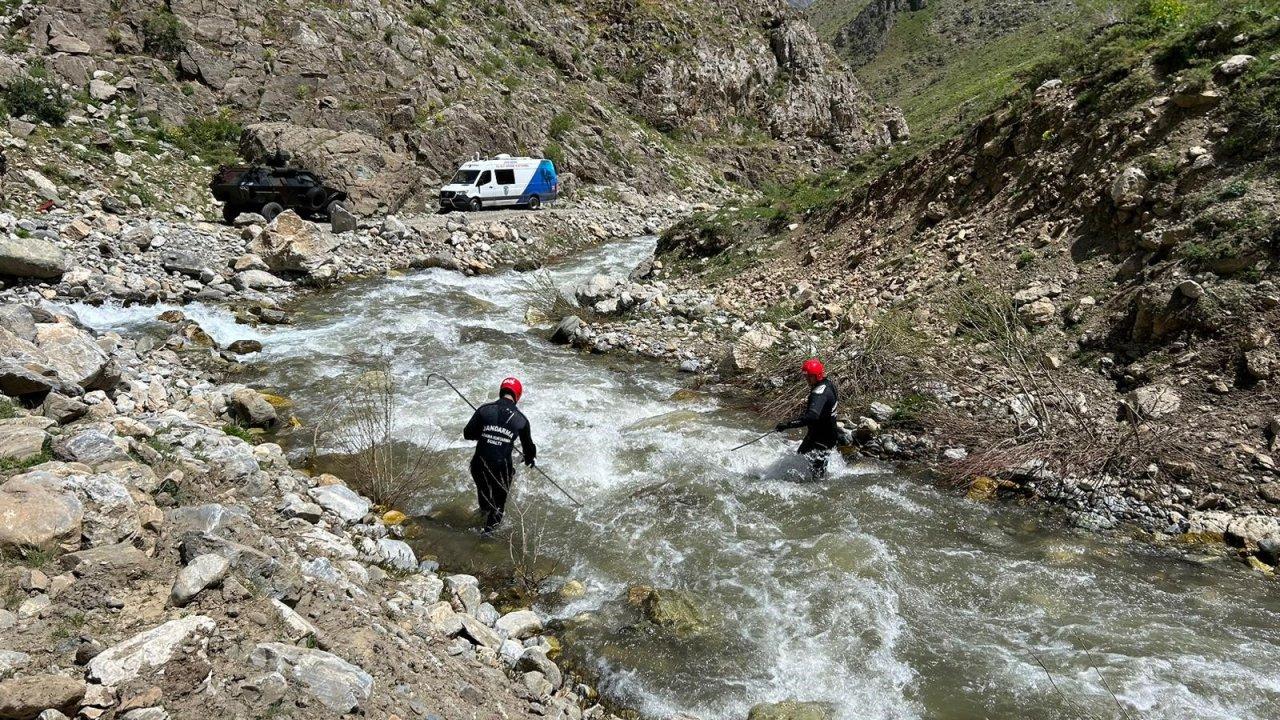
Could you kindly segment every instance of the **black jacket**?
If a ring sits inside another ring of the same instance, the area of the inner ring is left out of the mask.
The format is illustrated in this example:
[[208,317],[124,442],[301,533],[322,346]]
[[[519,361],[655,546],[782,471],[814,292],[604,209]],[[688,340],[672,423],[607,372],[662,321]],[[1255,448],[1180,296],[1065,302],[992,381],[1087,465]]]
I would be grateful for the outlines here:
[[494,402],[483,405],[477,409],[464,429],[464,439],[477,441],[475,456],[491,466],[511,465],[511,455],[515,439],[519,438],[526,463],[532,463],[536,455],[536,447],[531,438],[530,426],[527,419],[510,399],[504,397]]
[[782,430],[808,426],[808,432],[799,449],[801,453],[816,449],[826,450],[835,447],[838,443],[838,429],[835,415],[838,404],[838,390],[836,385],[831,379],[824,379],[812,387],[808,399],[807,409],[804,414],[792,420],[778,425]]

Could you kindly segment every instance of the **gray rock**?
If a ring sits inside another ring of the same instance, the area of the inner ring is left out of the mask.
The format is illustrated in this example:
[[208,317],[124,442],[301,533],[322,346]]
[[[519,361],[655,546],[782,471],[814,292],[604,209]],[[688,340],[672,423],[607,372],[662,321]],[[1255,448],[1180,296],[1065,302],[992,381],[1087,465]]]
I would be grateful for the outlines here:
[[40,454],[49,438],[48,433],[41,429],[33,427],[25,427],[17,425],[6,425],[0,422],[0,459],[23,460]]
[[237,273],[231,282],[237,289],[266,290],[288,287],[291,283],[263,270],[251,269]]
[[330,209],[330,215],[331,231],[338,234],[355,231],[358,227],[358,221],[357,217],[341,205],[336,205]]
[[81,401],[56,392],[51,392],[46,397],[41,407],[41,414],[61,425],[65,425],[81,418],[88,412],[89,406]]
[[10,650],[0,650],[0,682],[11,677],[19,670],[29,665],[31,661],[30,656],[26,653]]
[[68,269],[67,260],[63,252],[50,242],[34,237],[18,239],[14,238],[0,237],[0,275],[46,279],[60,278]]
[[207,636],[216,629],[216,621],[204,615],[193,615],[169,621],[149,630],[139,633],[128,639],[103,651],[88,663],[88,676],[90,680],[109,686],[118,686],[136,678],[144,671],[164,666],[170,659],[177,648],[194,636]]
[[13,551],[33,548],[50,549],[64,541],[79,540],[84,511],[81,503],[74,493],[43,488],[38,486],[14,487],[14,479],[0,487],[0,551]]
[[161,258],[161,267],[168,272],[174,272],[194,278],[199,279],[210,269],[203,258],[195,253],[176,249],[168,249]]
[[541,672],[556,689],[560,687],[563,681],[562,673],[556,664],[548,658],[543,650],[535,647],[525,649],[515,664],[515,671],[524,672],[534,671]]
[[412,548],[403,541],[391,539],[381,539],[376,542],[379,556],[382,562],[400,571],[411,572],[417,569],[417,558]]
[[24,305],[9,304],[0,306],[0,327],[25,341],[34,343],[36,338],[36,325],[30,308]]
[[286,638],[295,643],[309,637],[314,637],[318,635],[318,629],[293,609],[279,600],[272,598],[271,604],[283,626]]
[[522,640],[543,632],[543,623],[537,614],[530,610],[519,610],[507,614],[498,619],[495,625],[496,629],[511,638]]
[[571,315],[561,319],[551,336],[551,341],[558,344],[570,344],[583,325],[583,321],[577,315]]
[[468,614],[458,614],[458,618],[461,623],[462,634],[471,640],[476,644],[498,651],[502,643],[501,636],[478,619]]
[[265,643],[257,645],[249,660],[257,667],[278,672],[291,682],[297,684],[331,710],[340,713],[349,713],[359,708],[371,695],[374,682],[372,677],[359,667],[327,652],[278,643]]
[[230,563],[226,558],[214,553],[208,553],[197,557],[179,571],[171,590],[170,599],[172,604],[177,607],[185,606],[202,591],[221,582],[226,576],[230,568]]
[[893,419],[896,414],[894,408],[883,402],[872,402],[868,409],[871,418],[880,423],[885,423]]
[[347,523],[355,523],[362,519],[371,509],[371,503],[366,499],[343,485],[330,485],[310,489],[308,493],[318,504]]
[[57,372],[58,376],[64,381],[77,384],[86,389],[111,389],[114,383],[106,384],[108,373],[109,357],[90,334],[68,323],[41,323],[36,326],[36,345],[47,359],[48,366]]
[[1180,395],[1170,386],[1157,384],[1143,387],[1132,391],[1122,403],[1120,409],[1122,416],[1132,422],[1144,422],[1161,418],[1176,412],[1180,407]]
[[74,462],[79,462],[92,466],[109,462],[128,460],[129,458],[126,450],[117,445],[114,437],[99,429],[89,428],[69,436],[64,436],[56,440],[53,445],[54,454],[61,459]]

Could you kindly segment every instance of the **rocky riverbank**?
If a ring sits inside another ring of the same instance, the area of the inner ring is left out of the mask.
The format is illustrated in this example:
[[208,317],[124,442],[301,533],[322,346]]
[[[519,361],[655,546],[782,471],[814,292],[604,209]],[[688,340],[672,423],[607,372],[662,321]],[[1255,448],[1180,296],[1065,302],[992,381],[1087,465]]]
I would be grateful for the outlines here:
[[501,264],[536,264],[549,255],[608,239],[659,231],[688,207],[631,198],[629,205],[594,199],[536,213],[487,213],[366,222],[338,234],[287,213],[269,224],[248,216],[235,227],[116,214],[92,197],[81,202],[35,218],[0,217],[8,238],[0,248],[0,271],[11,279],[1,298],[0,452],[5,478],[0,487],[0,629],[0,718],[162,718],[214,713],[229,717],[317,717],[357,713],[386,718],[603,717],[592,688],[567,678],[554,663],[557,645],[543,634],[541,617],[525,608],[497,609],[473,576],[441,574],[403,542],[403,515],[377,508],[333,475],[310,476],[289,466],[280,445],[246,442],[243,427],[269,427],[281,421],[270,397],[224,379],[252,341],[221,346],[179,311],[164,314],[172,329],[166,339],[93,333],[65,308],[67,303],[227,303],[247,322],[288,322],[280,304],[293,292],[399,268],[441,266],[481,273]]

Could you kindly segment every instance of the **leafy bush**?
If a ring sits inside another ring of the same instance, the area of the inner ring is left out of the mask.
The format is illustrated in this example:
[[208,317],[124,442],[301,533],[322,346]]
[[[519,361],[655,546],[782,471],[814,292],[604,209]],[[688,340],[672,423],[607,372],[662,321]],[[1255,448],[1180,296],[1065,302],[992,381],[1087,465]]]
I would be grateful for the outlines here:
[[69,109],[69,102],[57,85],[45,78],[41,69],[34,69],[28,76],[14,79],[4,89],[2,99],[5,112],[10,116],[17,117],[27,116],[56,126],[65,123]]
[[182,27],[176,15],[164,8],[151,14],[144,19],[141,31],[144,51],[154,56],[165,59],[175,59],[185,48],[185,41],[182,35]]
[[207,117],[190,117],[180,126],[163,126],[158,132],[158,139],[169,142],[185,152],[201,156],[205,160],[214,163],[229,163],[235,160],[237,147],[243,128],[226,110],[218,114]]
[[551,118],[549,129],[549,136],[554,139],[560,139],[570,130],[576,125],[573,117],[568,113],[560,113]]
[[420,28],[427,28],[431,26],[436,16],[432,11],[425,7],[418,6],[411,9],[406,15],[406,20],[410,25]]
[[545,158],[551,160],[558,171],[563,171],[565,167],[565,152],[563,147],[556,143],[549,143],[545,146],[543,154]]
[[1188,7],[1185,0],[1143,0],[1138,9],[1139,16],[1157,26],[1162,27],[1172,27],[1185,19],[1188,13]]

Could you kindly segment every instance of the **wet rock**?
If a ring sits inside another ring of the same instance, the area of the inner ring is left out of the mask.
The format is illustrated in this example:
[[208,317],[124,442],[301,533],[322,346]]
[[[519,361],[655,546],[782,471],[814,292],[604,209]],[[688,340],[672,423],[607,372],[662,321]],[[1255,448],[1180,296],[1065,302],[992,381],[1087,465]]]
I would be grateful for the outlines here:
[[308,493],[319,505],[329,512],[348,523],[357,523],[371,510],[371,503],[366,499],[343,485],[330,485],[310,489]]
[[516,662],[515,667],[516,672],[529,672],[534,671],[542,673],[554,688],[558,689],[563,681],[562,673],[556,664],[550,660],[541,648],[532,647],[526,649]]
[[84,681],[59,675],[42,674],[21,677],[0,682],[0,717],[9,720],[29,720],[39,717],[44,710],[53,709],[74,714],[86,692]]
[[509,637],[522,640],[541,633],[543,629],[543,623],[536,613],[530,610],[519,610],[504,615],[496,621],[495,628]]
[[[639,604],[647,620],[655,625],[683,634],[696,632],[705,627],[705,622],[698,608],[686,594],[675,590],[665,589],[646,589]],[[633,601],[640,596],[633,593]]]
[[331,710],[338,713],[347,713],[355,711],[370,697],[373,687],[373,678],[361,668],[327,652],[278,643],[265,643],[257,645],[249,659],[254,666],[279,673],[292,683],[296,684]]
[[280,420],[274,407],[263,395],[250,388],[240,388],[233,392],[230,399],[230,405],[233,415],[241,422],[250,427],[269,428],[275,427]]
[[226,576],[230,568],[230,562],[218,554],[208,553],[197,557],[179,571],[171,590],[170,601],[176,607],[185,606],[202,591],[221,582]]
[[143,672],[167,664],[177,648],[194,636],[210,635],[217,628],[214,619],[201,615],[193,615],[169,621],[159,626],[137,634],[97,655],[88,665],[88,677],[93,681],[109,686],[119,686],[139,676]]
[[244,340],[238,340],[231,343],[226,347],[227,351],[236,354],[250,354],[260,352],[263,348],[263,344],[256,340],[246,339]]
[[25,278],[52,279],[61,277],[68,269],[67,258],[59,248],[50,242],[36,237],[20,238],[8,238],[0,236],[0,275]]
[[830,720],[835,716],[830,706],[824,703],[814,702],[801,702],[793,700],[787,700],[779,703],[761,703],[752,707],[748,715],[748,720]]
[[583,321],[577,315],[572,315],[561,319],[551,336],[551,341],[558,344],[570,344],[583,326]]

